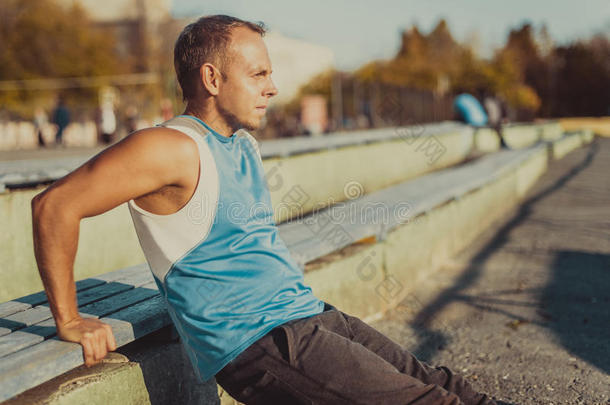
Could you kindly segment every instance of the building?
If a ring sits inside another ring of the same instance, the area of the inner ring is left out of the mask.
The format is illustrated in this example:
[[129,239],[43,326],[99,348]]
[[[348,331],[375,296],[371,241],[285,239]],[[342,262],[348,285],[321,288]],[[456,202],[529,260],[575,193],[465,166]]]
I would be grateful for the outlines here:
[[105,0],[102,6],[98,0],[55,0],[61,5],[68,7],[77,4],[84,9],[95,24],[95,29],[111,32],[117,40],[117,50],[122,59],[131,61],[133,71],[140,72],[154,71],[158,70],[159,54],[163,51],[164,41],[163,33],[172,20],[171,12],[172,0]]
[[[95,24],[95,28],[112,31],[117,40],[117,50],[124,59],[131,61],[134,72],[158,72],[171,67],[174,42],[182,28],[190,22],[194,21],[196,17],[175,19],[171,14],[172,0],[105,0],[102,7],[99,0],[55,0],[66,7],[77,4],[83,7]],[[299,88],[318,74],[334,66],[334,54],[329,48],[302,40],[287,37],[276,31],[269,31],[264,38],[268,48],[273,67],[273,79],[279,90],[278,95],[272,100],[272,104],[279,104],[287,102],[297,95]]]
[[334,67],[334,54],[330,48],[301,40],[287,37],[276,31],[269,31],[264,38],[267,45],[272,63],[273,73],[272,77],[279,90],[278,94],[275,98],[274,103],[284,103],[290,101],[298,92],[300,88],[318,74]]

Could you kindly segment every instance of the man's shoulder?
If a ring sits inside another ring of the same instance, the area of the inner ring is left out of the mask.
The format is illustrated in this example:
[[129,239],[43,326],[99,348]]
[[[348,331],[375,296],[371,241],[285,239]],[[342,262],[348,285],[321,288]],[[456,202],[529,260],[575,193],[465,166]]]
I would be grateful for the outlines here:
[[129,136],[138,138],[139,141],[155,144],[157,143],[161,144],[165,144],[168,146],[175,144],[189,144],[196,145],[193,139],[182,131],[171,127],[163,126],[155,126],[140,129],[130,134]]
[[134,167],[138,168],[138,173],[148,176],[165,179],[167,185],[190,184],[193,173],[198,170],[200,157],[198,145],[192,138],[179,131],[170,128],[160,127],[150,127],[141,129],[133,132],[114,146],[122,149],[113,155],[116,162],[125,162]]
[[145,128],[133,132],[128,136],[131,148],[150,156],[157,156],[161,161],[169,159],[187,161],[194,159],[199,159],[199,153],[197,144],[191,137],[178,130],[161,126]]

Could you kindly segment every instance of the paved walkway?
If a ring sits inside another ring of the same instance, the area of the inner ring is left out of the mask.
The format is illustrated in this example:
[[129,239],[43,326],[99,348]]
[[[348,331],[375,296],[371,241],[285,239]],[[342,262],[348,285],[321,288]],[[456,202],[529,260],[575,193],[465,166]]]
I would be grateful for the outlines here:
[[593,144],[574,151],[561,160],[550,163],[549,169],[530,192],[526,201],[506,223],[497,225],[448,266],[428,279],[425,285],[384,318],[370,324],[417,354],[419,358],[435,365],[442,364],[462,373],[479,389],[509,403],[522,404],[610,404],[610,139],[596,139]]

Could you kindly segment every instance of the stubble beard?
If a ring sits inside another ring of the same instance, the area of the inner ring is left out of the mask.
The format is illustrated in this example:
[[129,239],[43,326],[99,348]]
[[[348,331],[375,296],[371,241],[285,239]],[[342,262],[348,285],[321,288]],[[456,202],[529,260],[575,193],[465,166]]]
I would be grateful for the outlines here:
[[252,131],[257,130],[260,126],[260,119],[256,123],[244,121],[240,120],[236,115],[218,105],[218,114],[222,117],[229,127],[233,133],[242,128],[248,131]]

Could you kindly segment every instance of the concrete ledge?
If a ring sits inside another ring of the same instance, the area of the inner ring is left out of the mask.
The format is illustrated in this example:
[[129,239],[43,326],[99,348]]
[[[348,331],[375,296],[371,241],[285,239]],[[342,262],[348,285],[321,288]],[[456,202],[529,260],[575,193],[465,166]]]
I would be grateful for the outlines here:
[[203,383],[198,382],[181,344],[177,339],[172,327],[167,327],[109,354],[101,364],[88,368],[81,366],[1,404],[4,405],[65,405],[150,404],[154,405],[173,404],[220,404],[218,387],[213,379]]
[[550,141],[558,139],[562,137],[564,130],[559,121],[550,122],[541,124],[537,124],[540,132],[540,139],[546,141]]
[[519,166],[516,172],[517,190],[517,198],[522,199],[530,188],[531,188],[540,176],[546,171],[550,157],[548,151],[540,150],[539,152],[533,155]]
[[[341,148],[402,139],[408,140],[410,144],[421,137],[428,138],[439,134],[457,132],[472,132],[471,128],[463,123],[448,121],[443,122],[399,127],[391,127],[353,131],[337,132],[318,137],[304,136],[266,140],[259,142],[262,159],[293,156],[304,153],[309,153]],[[0,189],[35,187],[43,183],[56,180],[75,169],[105,147],[94,147],[99,150],[74,151],[70,156],[56,156],[52,158],[0,161]]]
[[[415,137],[355,146],[349,146],[338,149],[298,155],[285,158],[274,158],[263,161],[274,208],[276,222],[280,223],[301,214],[309,213],[315,208],[321,208],[356,197],[349,192],[354,191],[359,195],[367,194],[435,170],[452,166],[465,160],[472,148],[473,134],[471,130],[462,129],[458,131],[429,135],[422,133]],[[296,194],[298,198],[299,212],[293,212],[289,210]],[[358,187],[354,190],[346,190],[351,182]],[[367,157],[364,165],[363,156]]]
[[488,153],[498,151],[500,148],[500,141],[499,137],[497,133],[494,129],[490,128],[477,128],[474,135],[474,150],[484,153]]
[[583,145],[591,143],[594,139],[595,138],[595,134],[592,129],[587,128],[580,130],[582,141],[583,139]]
[[553,159],[560,159],[573,150],[583,145],[583,138],[586,137],[579,132],[571,133],[566,135],[562,138],[554,142],[549,144],[552,154]]
[[504,127],[503,130],[503,136],[506,143],[511,149],[521,149],[535,144],[540,138],[540,130],[537,125],[521,125],[517,124]]
[[[518,149],[527,147],[532,145],[540,140],[545,141],[552,141],[560,139],[563,135],[563,129],[558,121],[527,125],[523,124],[511,124],[503,128],[503,134],[506,144],[512,149]],[[476,128],[474,136],[474,150],[485,153],[494,152],[500,150],[500,141],[495,130],[486,126],[481,128]]]

